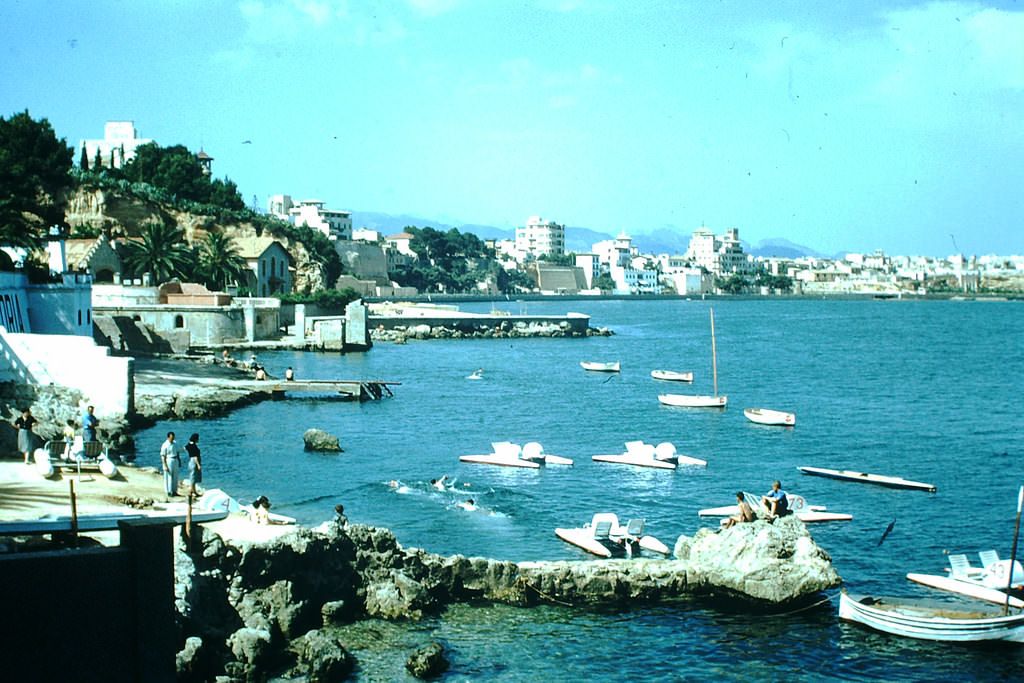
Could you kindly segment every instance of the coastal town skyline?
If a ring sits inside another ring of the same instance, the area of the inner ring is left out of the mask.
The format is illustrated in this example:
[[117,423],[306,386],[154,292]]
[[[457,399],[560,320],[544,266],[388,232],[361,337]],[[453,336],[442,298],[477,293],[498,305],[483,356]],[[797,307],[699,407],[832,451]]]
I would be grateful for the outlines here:
[[846,252],[931,255],[1024,253],[1024,200],[1020,195],[1024,133],[1013,125],[1024,101],[1024,75],[1019,52],[1024,13],[1012,3],[878,2],[830,9],[799,1],[780,8],[725,4],[647,3],[639,6],[547,0],[515,4],[411,0],[364,8],[342,3],[247,0],[243,2],[153,4],[135,8],[101,1],[54,14],[43,1],[0,7],[0,32],[7,47],[0,115],[23,111],[48,120],[69,145],[100,136],[108,120],[134,120],[142,137],[211,154],[214,175],[235,180],[246,203],[265,207],[268,196],[282,192],[323,199],[331,208],[432,217],[448,225],[491,225],[508,231],[532,215],[609,234],[645,235],[664,229],[686,236],[703,224],[717,232],[736,227],[749,244],[779,237],[827,255]]

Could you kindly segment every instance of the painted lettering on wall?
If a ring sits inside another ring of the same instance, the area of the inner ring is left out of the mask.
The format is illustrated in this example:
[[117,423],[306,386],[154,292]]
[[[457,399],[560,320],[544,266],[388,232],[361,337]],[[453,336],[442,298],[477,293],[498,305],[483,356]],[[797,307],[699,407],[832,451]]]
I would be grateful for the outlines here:
[[20,333],[31,331],[26,328],[22,312],[21,299],[15,292],[15,294],[4,292],[0,294],[0,322],[9,332]]

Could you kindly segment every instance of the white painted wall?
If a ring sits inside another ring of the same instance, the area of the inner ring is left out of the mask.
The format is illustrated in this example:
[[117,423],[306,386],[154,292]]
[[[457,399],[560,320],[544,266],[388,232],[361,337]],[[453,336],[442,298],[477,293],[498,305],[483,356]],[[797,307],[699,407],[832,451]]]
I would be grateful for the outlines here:
[[[0,331],[0,347],[16,356],[20,365],[28,371],[37,383],[52,383],[81,391],[100,417],[106,416],[125,415],[133,405],[133,358],[111,357],[107,347],[97,346],[91,338],[75,335],[8,333]],[[8,360],[0,364],[0,379],[7,381],[25,381]]]

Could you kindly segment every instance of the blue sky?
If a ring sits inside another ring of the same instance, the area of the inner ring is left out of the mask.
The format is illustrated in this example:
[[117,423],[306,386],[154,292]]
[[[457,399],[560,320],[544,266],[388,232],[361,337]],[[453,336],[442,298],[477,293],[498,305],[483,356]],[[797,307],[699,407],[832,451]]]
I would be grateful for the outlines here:
[[1024,254],[1024,8],[1015,2],[735,2],[532,0],[385,0],[379,2],[295,0],[175,0],[62,2],[6,0],[0,6],[0,116],[23,111],[46,118],[69,143],[100,137],[106,120],[134,120],[140,136],[211,153],[216,176],[233,179],[248,203],[279,193],[324,199],[330,208],[417,215],[457,224],[521,225],[532,215],[605,232],[639,234],[670,226],[686,235],[704,224],[719,234],[734,226],[748,243],[782,237],[822,252],[886,250],[889,254]]

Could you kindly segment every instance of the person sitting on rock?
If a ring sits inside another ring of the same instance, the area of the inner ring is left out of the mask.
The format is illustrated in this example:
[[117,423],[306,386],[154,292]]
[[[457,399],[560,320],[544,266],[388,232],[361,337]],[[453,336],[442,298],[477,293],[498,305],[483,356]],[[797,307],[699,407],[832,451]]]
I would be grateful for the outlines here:
[[265,369],[261,366],[256,366],[255,379],[260,381],[267,380],[267,375]]
[[252,506],[253,510],[251,519],[258,524],[270,524],[269,511],[271,504],[265,495],[254,500]]
[[755,521],[755,515],[751,507],[745,500],[743,492],[739,491],[736,495],[739,511],[737,515],[732,515],[722,523],[723,528],[728,528],[738,523],[746,523]]
[[335,507],[336,516],[335,521],[336,526],[340,529],[346,529],[348,526],[348,521],[347,517],[344,513],[344,506],[341,504],[337,504]]
[[781,517],[789,514],[789,503],[787,495],[781,488],[781,484],[779,480],[775,480],[772,485],[772,489],[762,497],[762,503],[772,517]]

